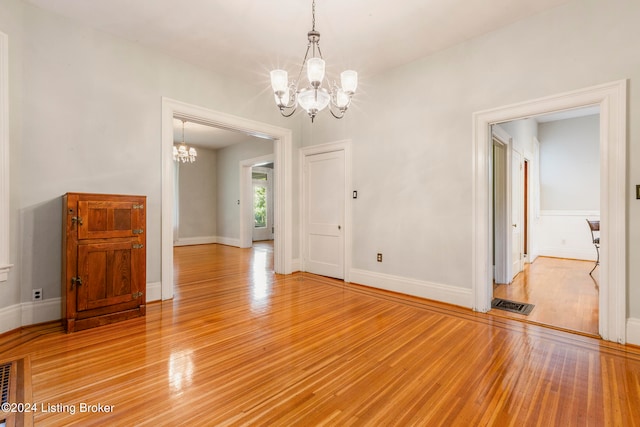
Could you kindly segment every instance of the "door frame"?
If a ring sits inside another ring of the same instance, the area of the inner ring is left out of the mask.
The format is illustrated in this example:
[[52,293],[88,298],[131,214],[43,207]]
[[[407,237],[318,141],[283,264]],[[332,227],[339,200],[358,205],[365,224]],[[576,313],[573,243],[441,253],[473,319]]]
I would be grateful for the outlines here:
[[626,125],[627,105],[627,79],[614,82],[474,113],[472,117],[473,169],[472,229],[472,284],[473,306],[474,311],[486,312],[490,310],[493,287],[491,270],[492,250],[490,153],[492,145],[491,128],[492,124],[555,112],[596,105],[600,107],[601,241],[601,250],[599,308],[599,333],[603,339],[624,344],[626,340],[626,321],[627,317],[626,296],[627,285],[626,212],[627,129]]
[[[253,246],[253,199],[252,176],[251,174],[253,166],[262,163],[274,162],[274,153],[240,161],[239,166],[240,170],[239,174],[240,178],[240,245],[241,248],[248,248]],[[274,205],[274,217],[273,219],[274,229],[276,224],[275,209]],[[273,184],[272,189],[273,194],[275,194],[275,187]],[[275,177],[275,166],[273,173]],[[275,198],[272,203],[275,204]],[[275,243],[275,235],[274,237],[274,245]]]
[[348,198],[351,194],[352,183],[351,156],[351,139],[343,140],[299,148],[299,168],[300,172],[299,177],[300,198],[301,202],[299,207],[300,223],[300,271],[306,271],[305,258],[305,251],[307,240],[306,234],[307,230],[306,218],[305,213],[307,196],[304,183],[305,177],[304,167],[305,157],[313,155],[340,151],[344,152],[345,187],[344,202],[344,278],[344,282],[350,282],[350,276],[352,252],[352,208]]
[[274,269],[277,274],[292,274],[292,249],[293,237],[292,214],[292,130],[217,111],[162,96],[162,124],[161,135],[162,169],[161,178],[162,182],[161,207],[161,300],[172,299],[174,294],[173,271],[173,211],[175,201],[173,191],[173,118],[176,116],[208,125],[241,132],[261,138],[274,140],[274,217],[275,222],[274,247]]
[[[494,278],[497,284],[507,284],[511,283],[512,273],[512,265],[509,261],[511,252],[512,243],[511,234],[509,233],[512,213],[510,208],[512,195],[510,174],[512,157],[512,137],[501,127],[497,124],[492,126],[492,149],[495,144],[494,140],[503,148],[505,159],[501,165],[497,165],[491,161],[491,175],[493,179],[500,179],[504,182],[501,194],[494,194],[496,204],[498,205],[495,212],[493,198],[490,207],[492,210],[491,216],[495,215],[496,220],[493,238],[495,242],[494,263]],[[500,208],[500,213],[496,210]]]

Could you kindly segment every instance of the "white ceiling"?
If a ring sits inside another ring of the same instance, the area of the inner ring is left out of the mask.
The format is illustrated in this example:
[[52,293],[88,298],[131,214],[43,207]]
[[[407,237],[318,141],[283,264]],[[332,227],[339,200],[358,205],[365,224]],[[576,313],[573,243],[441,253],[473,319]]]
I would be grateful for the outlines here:
[[[311,0],[155,0],[26,0],[37,6],[82,22],[89,26],[144,45],[155,48],[194,64],[222,73],[269,84],[268,71],[281,66],[296,73],[307,44],[306,34],[311,28]],[[562,4],[567,0],[316,0],[316,29],[322,34],[320,43],[329,73],[336,76],[342,69],[356,69],[362,79],[393,67],[406,63]]]
[[[81,22],[88,26],[166,53],[173,56],[224,75],[237,77],[269,87],[269,70],[284,67],[291,73],[297,73],[307,45],[307,33],[311,28],[311,0],[161,0],[26,0],[36,6]],[[327,64],[328,74],[334,78],[344,69],[358,70],[360,83],[370,76],[417,59],[567,2],[565,0],[316,0],[316,30],[321,33],[320,47]],[[187,122],[185,129],[187,144],[215,148],[246,139],[245,135]],[[177,141],[181,141],[181,121],[175,127]]]

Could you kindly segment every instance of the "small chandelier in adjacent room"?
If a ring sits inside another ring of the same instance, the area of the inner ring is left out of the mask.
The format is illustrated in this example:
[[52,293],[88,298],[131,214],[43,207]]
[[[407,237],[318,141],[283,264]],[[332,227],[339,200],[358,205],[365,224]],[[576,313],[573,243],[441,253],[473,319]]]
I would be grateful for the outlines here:
[[187,147],[185,142],[184,133],[184,127],[186,120],[181,119],[182,123],[182,141],[179,146],[173,145],[173,161],[185,163],[187,162],[191,163],[195,162],[197,155],[197,151],[192,147]]
[[[328,106],[331,113],[334,117],[339,119],[343,117],[351,102],[352,97],[355,93],[358,81],[357,72],[350,70],[341,72],[341,87],[334,82],[328,89],[321,86],[325,78],[325,64],[319,45],[320,33],[315,30],[315,0],[312,0],[312,30],[308,32],[308,46],[300,70],[297,81],[289,82],[287,71],[279,69],[271,71],[270,76],[276,104],[283,116],[290,117],[296,110],[298,105],[307,111],[313,123],[316,114]],[[309,87],[298,87],[305,64],[309,83]]]

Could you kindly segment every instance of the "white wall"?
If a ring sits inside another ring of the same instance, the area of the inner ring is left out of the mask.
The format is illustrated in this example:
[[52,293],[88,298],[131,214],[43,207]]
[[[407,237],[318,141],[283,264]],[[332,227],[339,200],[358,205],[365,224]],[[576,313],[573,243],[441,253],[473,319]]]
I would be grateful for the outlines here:
[[540,146],[541,211],[539,229],[540,255],[575,259],[596,260],[596,253],[586,219],[595,220],[600,219],[600,150],[599,115],[593,115],[584,117],[540,123],[538,127],[538,135]]
[[600,211],[600,153],[599,114],[584,117],[540,123],[538,129],[538,138],[540,142],[540,162],[541,210],[585,210]]
[[137,194],[147,195],[147,282],[152,284],[160,282],[161,201],[161,98],[166,97],[247,118],[286,127],[294,123],[280,117],[266,88],[268,83],[258,86],[209,72],[134,43],[125,41],[17,0],[3,0],[0,4],[0,30],[8,34],[10,54],[11,260],[14,265],[8,282],[0,283],[0,332],[16,327],[13,320],[9,323],[5,319],[19,317],[21,304],[30,303],[32,288],[43,288],[44,299],[55,301],[60,295],[61,196],[68,191]]
[[[628,204],[628,260],[640,258],[640,203],[633,199],[633,190],[640,179],[640,84],[640,66],[638,52],[640,4],[637,0],[576,0],[380,75],[362,79],[362,87],[346,122],[336,124],[329,120],[316,120],[315,129],[304,128],[305,145],[349,138],[353,141],[353,182],[359,196],[353,203],[353,268],[369,272],[408,279],[398,289],[407,289],[414,278],[423,284],[442,285],[448,290],[470,291],[472,280],[471,262],[472,220],[472,113],[626,78],[630,79],[628,123]],[[628,296],[629,316],[640,318],[640,263],[629,262]],[[384,263],[375,263],[375,252],[384,252]],[[506,56],[495,52],[510,52]]]
[[217,151],[196,146],[198,155],[194,163],[179,164],[179,220],[178,241],[195,237],[199,238],[216,236],[217,230],[216,226],[217,222]]

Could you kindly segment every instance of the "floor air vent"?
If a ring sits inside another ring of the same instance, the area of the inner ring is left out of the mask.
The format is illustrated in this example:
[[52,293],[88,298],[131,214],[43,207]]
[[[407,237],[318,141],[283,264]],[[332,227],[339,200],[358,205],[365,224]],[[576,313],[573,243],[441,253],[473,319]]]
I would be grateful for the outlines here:
[[0,403],[3,404],[8,402],[9,398],[10,375],[12,363],[7,363],[0,365],[0,382],[1,390]]
[[499,298],[495,298],[492,300],[491,307],[493,308],[525,315],[529,315],[535,306],[531,304],[516,302]]

